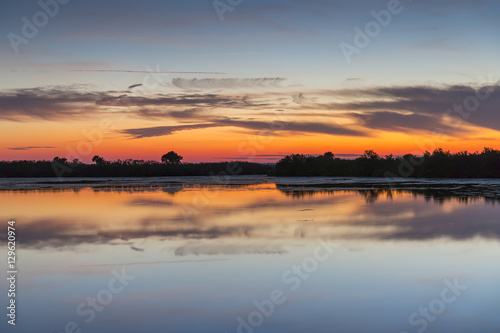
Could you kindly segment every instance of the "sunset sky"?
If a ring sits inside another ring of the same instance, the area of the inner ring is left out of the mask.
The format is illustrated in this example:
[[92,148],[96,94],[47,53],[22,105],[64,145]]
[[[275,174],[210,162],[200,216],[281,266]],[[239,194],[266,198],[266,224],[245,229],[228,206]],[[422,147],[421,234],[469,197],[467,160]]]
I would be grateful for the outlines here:
[[500,96],[498,56],[500,52],[500,2],[495,0],[382,0],[273,0],[107,1],[5,1],[0,12],[2,39],[0,46],[0,160],[51,159],[56,156],[89,162],[94,154],[109,159],[134,159],[159,160],[164,153],[174,149],[188,162],[230,160],[274,161],[289,153],[320,154],[330,150],[338,157],[357,156],[368,148],[383,154],[420,153],[440,147],[453,151],[466,150],[473,152],[487,147],[500,148]]

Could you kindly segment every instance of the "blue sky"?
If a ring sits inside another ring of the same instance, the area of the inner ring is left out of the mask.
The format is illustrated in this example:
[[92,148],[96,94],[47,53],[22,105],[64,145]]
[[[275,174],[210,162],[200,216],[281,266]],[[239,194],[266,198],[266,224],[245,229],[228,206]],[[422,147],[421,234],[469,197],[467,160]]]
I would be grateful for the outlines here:
[[[355,26],[362,28],[373,19],[369,12],[386,9],[389,1],[301,1],[297,0],[243,1],[231,11],[224,12],[224,21],[220,21],[212,1],[83,1],[71,0],[68,4],[60,5],[59,12],[28,44],[21,44],[19,55],[13,51],[6,36],[0,50],[2,60],[2,88],[28,87],[53,81],[60,83],[92,83],[107,86],[130,78],[122,75],[78,74],[64,72],[69,69],[103,68],[142,69],[159,65],[163,70],[224,72],[231,77],[286,77],[292,82],[310,87],[338,87],[348,78],[361,78],[368,84],[388,84],[442,82],[477,82],[479,76],[495,72],[499,43],[496,34],[500,27],[497,17],[500,12],[500,3],[493,1],[401,1],[402,13],[393,16],[389,25],[358,55],[353,55],[353,62],[348,66],[338,44],[342,42],[352,43]],[[16,1],[5,4],[0,15],[1,28],[4,33],[12,32],[20,34],[23,16],[29,18],[42,8],[35,1]]]

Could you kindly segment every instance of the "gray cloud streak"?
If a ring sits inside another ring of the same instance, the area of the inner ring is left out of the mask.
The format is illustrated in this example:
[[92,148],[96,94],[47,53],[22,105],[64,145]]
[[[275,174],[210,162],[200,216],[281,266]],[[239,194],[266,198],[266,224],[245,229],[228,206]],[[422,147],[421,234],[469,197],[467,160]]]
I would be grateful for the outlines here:
[[278,87],[280,83],[284,82],[287,79],[281,78],[247,78],[243,79],[233,78],[207,78],[201,79],[195,78],[193,79],[175,78],[171,82],[175,87],[183,89],[227,89],[250,88],[263,88]]
[[158,74],[207,74],[214,75],[225,74],[227,73],[221,72],[200,72],[178,71],[159,71],[137,70],[115,69],[76,69],[70,71],[75,72],[104,72],[127,73],[135,73]]
[[163,126],[144,128],[140,128],[130,129],[119,131],[120,133],[128,135],[136,139],[142,138],[162,136],[170,135],[176,132],[181,131],[199,129],[217,127],[217,125],[211,124],[194,124],[192,125],[168,126]]
[[23,151],[35,149],[52,149],[56,147],[50,146],[25,146],[23,147],[10,147],[6,148],[9,150],[18,151]]
[[128,135],[135,139],[170,135],[179,131],[216,127],[234,127],[258,131],[263,131],[272,135],[278,135],[282,132],[317,133],[318,134],[343,135],[350,136],[366,136],[366,133],[350,129],[335,125],[319,123],[300,123],[288,122],[281,128],[272,129],[271,123],[260,121],[239,120],[229,119],[213,119],[213,123],[205,124],[184,125],[176,126],[164,126],[144,128],[138,128],[122,130],[120,133]]

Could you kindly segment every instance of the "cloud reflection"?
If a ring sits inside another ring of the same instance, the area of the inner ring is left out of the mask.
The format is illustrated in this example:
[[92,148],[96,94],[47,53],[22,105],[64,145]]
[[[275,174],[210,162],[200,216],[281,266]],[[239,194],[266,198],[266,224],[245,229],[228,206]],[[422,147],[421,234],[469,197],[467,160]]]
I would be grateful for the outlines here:
[[[151,238],[167,240],[171,239],[188,241],[172,250],[178,256],[261,254],[279,254],[287,252],[282,245],[300,238],[314,239],[320,237],[335,239],[410,240],[420,241],[441,238],[462,240],[477,237],[500,239],[500,222],[496,205],[500,198],[495,194],[500,184],[403,184],[392,183],[392,188],[382,183],[372,183],[368,189],[366,184],[306,185],[250,185],[244,186],[188,185],[178,186],[175,197],[160,187],[147,186],[133,191],[88,188],[44,191],[0,191],[2,202],[20,202],[20,197],[37,212],[37,206],[44,206],[43,215],[26,212],[20,204],[8,206],[5,213],[19,221],[19,241],[26,247],[40,248],[47,247],[71,247],[83,244],[126,244],[137,253],[147,250],[144,246],[138,247],[132,245],[137,241]],[[209,200],[200,206],[199,194],[210,190]],[[219,239],[220,243],[205,244],[201,239]],[[187,208],[196,211],[187,218],[184,212]]]

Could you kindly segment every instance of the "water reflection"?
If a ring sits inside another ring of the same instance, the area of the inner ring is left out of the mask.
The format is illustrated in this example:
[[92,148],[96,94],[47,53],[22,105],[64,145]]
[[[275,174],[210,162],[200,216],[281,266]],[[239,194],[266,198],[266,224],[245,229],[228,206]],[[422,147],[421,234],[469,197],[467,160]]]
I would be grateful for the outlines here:
[[[443,281],[457,279],[469,287],[427,328],[426,332],[498,332],[500,324],[497,313],[500,269],[494,264],[500,251],[500,225],[495,187],[490,184],[423,184],[406,183],[383,188],[381,184],[366,182],[352,186],[343,181],[326,185],[323,180],[311,185],[305,180],[266,181],[243,178],[224,185],[183,181],[174,182],[118,184],[102,180],[92,184],[82,183],[62,185],[48,182],[45,189],[24,183],[14,190],[0,190],[0,220],[16,219],[19,244],[20,293],[18,300],[24,315],[19,317],[18,332],[61,332],[69,321],[74,321],[83,332],[105,333],[110,332],[251,332],[238,327],[240,317],[246,319],[256,308],[255,302],[267,300],[273,290],[283,290],[286,300],[252,332],[416,332],[419,327],[408,324],[410,315],[440,296],[445,285]],[[113,276],[112,271],[124,269],[136,278],[89,323],[76,311],[80,303],[99,294]],[[327,260],[323,261],[302,280],[287,273],[315,254],[319,239],[330,240],[339,245]],[[6,322],[0,322],[0,330],[7,331]],[[0,284],[2,294],[7,288],[3,279]],[[297,281],[301,284],[296,290],[289,290]]]
[[[500,223],[498,217],[497,199],[479,195],[477,190],[464,192],[463,187],[441,187],[431,190],[414,186],[409,189],[386,189],[331,187],[327,189],[316,186],[278,185],[268,183],[255,185],[165,184],[161,186],[137,186],[86,187],[75,189],[61,189],[0,191],[0,201],[5,208],[1,211],[3,220],[15,217],[19,221],[20,235],[25,246],[42,247],[58,247],[86,243],[104,244],[112,241],[153,237],[160,238],[203,239],[277,239],[288,240],[298,238],[367,239],[382,240],[389,239],[422,240],[446,237],[457,239],[480,237],[500,239]],[[263,253],[280,251],[262,250]],[[184,255],[190,252],[178,251]]]
[[315,185],[310,188],[304,186],[288,185],[277,185],[277,188],[285,195],[299,198],[306,197],[311,197],[323,193],[330,193],[342,191],[356,191],[361,195],[365,196],[366,200],[373,202],[379,199],[379,197],[392,198],[393,194],[398,193],[410,194],[416,197],[422,197],[429,201],[434,201],[440,203],[454,199],[466,204],[470,201],[483,200],[488,203],[494,204],[500,202],[500,193],[496,193],[498,189],[489,187],[479,186],[435,186],[428,187],[423,185],[416,187],[407,185],[403,187],[397,188],[387,185],[388,188],[360,188],[352,187],[346,189],[344,185],[335,187],[330,185],[328,189],[319,188]]

